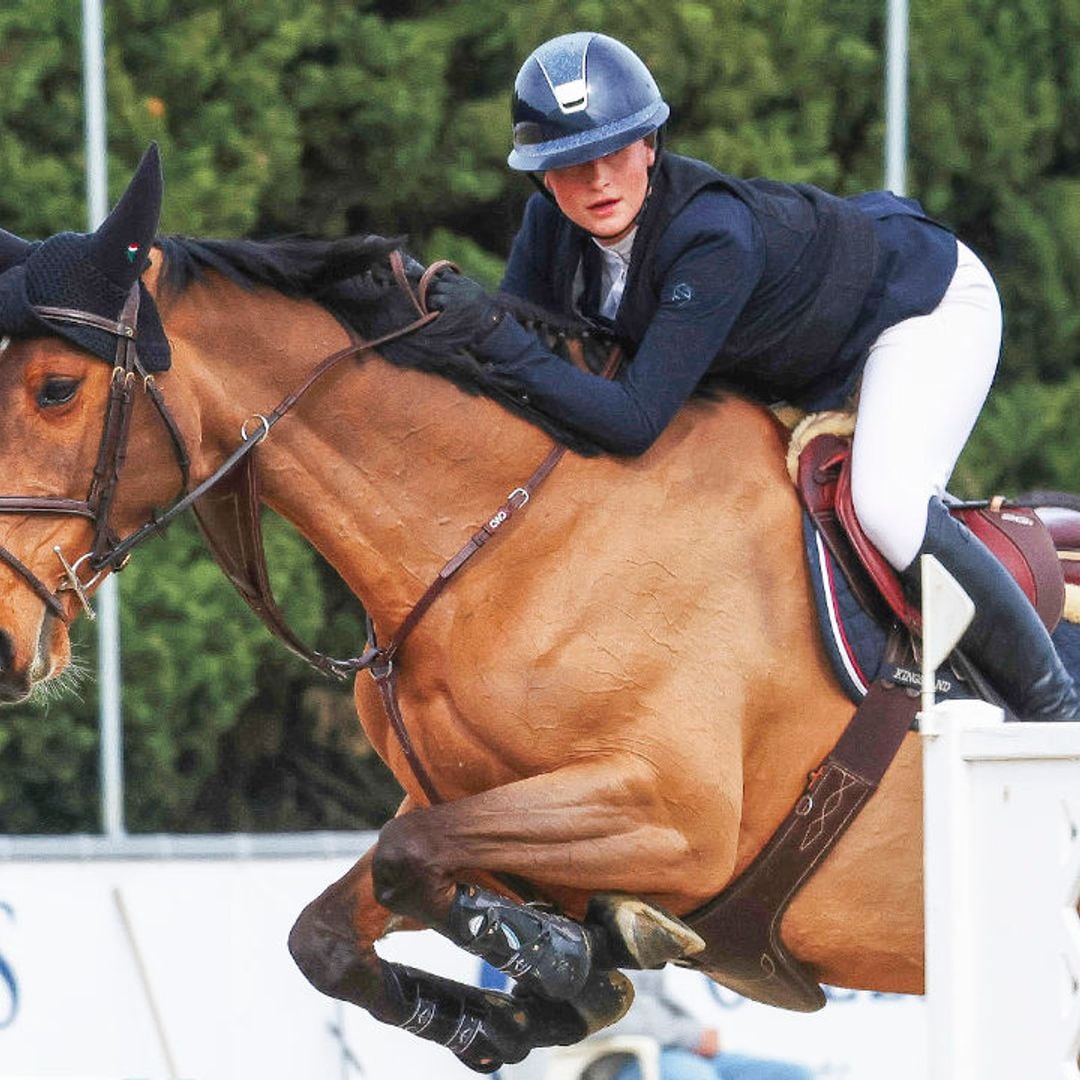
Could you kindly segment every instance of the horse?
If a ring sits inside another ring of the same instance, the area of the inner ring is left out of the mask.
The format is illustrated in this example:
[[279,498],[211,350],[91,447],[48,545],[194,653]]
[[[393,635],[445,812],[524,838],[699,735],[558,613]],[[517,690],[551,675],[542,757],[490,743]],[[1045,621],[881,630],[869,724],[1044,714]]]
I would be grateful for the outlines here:
[[[403,291],[388,268],[392,239],[256,242],[157,237],[162,181],[156,151],[148,151],[120,202],[97,232],[35,244],[0,235],[0,453],[7,496],[0,498],[0,697],[12,702],[62,672],[69,659],[68,625],[104,576],[123,565],[125,539],[161,527],[160,510],[215,478],[242,441],[262,502],[292,523],[338,572],[366,610],[375,642],[409,626],[392,658],[398,726],[381,685],[355,666],[355,705],[367,736],[406,792],[399,811],[356,865],[299,913],[288,947],[316,989],[445,1046],[480,1073],[522,1058],[535,1046],[572,1042],[621,1016],[633,994],[619,967],[693,964],[703,944],[683,921],[739,876],[779,825],[853,714],[820,645],[802,547],[801,508],[786,471],[784,434],[766,409],[732,394],[692,399],[649,452],[631,461],[600,453],[508,390],[467,351],[473,328],[424,315],[414,266]],[[921,767],[917,737],[908,734],[867,806],[787,910],[781,928],[789,948],[819,980],[838,986],[917,995],[923,988]],[[393,930],[430,927],[510,972],[518,986],[508,995],[466,986],[380,959],[374,943]],[[48,245],[93,264],[124,304],[77,320],[70,298],[49,290]],[[468,561],[409,623],[418,601],[470,542]],[[554,444],[570,448],[529,487]],[[103,422],[125,436],[104,449]],[[109,401],[128,395],[128,412],[109,413]]]

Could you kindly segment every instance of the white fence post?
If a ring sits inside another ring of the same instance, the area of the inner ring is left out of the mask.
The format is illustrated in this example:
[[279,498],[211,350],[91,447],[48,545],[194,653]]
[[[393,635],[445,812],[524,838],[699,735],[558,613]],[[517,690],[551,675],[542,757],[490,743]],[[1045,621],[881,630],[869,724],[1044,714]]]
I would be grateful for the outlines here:
[[1080,723],[1003,723],[1000,711],[976,702],[944,702],[922,715],[924,777],[926,974],[931,1080],[1080,1080],[1080,918]]

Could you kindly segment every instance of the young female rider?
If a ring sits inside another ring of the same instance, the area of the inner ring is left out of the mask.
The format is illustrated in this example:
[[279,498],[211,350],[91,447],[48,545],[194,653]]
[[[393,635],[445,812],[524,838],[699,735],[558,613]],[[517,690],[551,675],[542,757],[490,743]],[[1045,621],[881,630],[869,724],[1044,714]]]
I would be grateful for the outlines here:
[[632,360],[613,382],[581,371],[557,359],[465,276],[442,273],[432,285],[433,307],[471,307],[484,328],[474,348],[519,395],[619,455],[645,452],[706,375],[766,403],[784,400],[811,410],[837,406],[859,395],[852,463],[853,500],[862,528],[894,567],[913,582],[921,552],[933,553],[973,598],[978,611],[961,644],[1021,718],[1080,718],[1080,698],[1047,633],[1023,593],[984,546],[946,513],[940,497],[988,393],[999,354],[1002,315],[994,281],[976,256],[911,201],[880,191],[842,200],[808,185],[736,179],[697,161],[662,152],[657,133],[670,112],[646,66],[630,49],[605,35],[573,32],[535,49],[518,74],[512,108],[514,144],[508,165],[533,175],[542,189],[530,200],[509,260],[502,289],[557,313],[575,314],[610,327]]

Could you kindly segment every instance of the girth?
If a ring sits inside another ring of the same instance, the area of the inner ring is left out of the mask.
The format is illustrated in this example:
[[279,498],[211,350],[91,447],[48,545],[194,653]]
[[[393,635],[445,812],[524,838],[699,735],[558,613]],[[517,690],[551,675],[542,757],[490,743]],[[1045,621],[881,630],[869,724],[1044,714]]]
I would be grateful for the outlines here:
[[[816,1011],[827,1001],[815,975],[788,950],[781,937],[781,922],[792,900],[826,857],[875,791],[913,722],[919,707],[918,693],[881,679],[874,683],[831,752],[809,774],[806,786],[790,812],[748,867],[716,897],[683,920],[707,941],[707,949],[691,958],[691,964],[743,996],[793,1011]],[[890,645],[898,657],[903,644],[896,636]]]

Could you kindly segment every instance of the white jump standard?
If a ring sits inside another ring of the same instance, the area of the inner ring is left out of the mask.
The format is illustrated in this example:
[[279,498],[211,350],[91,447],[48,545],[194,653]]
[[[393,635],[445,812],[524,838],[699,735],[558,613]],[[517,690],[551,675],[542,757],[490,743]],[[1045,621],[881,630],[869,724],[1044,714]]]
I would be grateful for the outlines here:
[[[1005,723],[1002,711],[980,702],[933,702],[932,689],[919,716],[923,742],[925,838],[926,983],[929,1031],[930,1080],[1080,1080],[1080,917],[1080,723]],[[929,645],[923,687],[934,687],[933,670],[965,628],[964,608],[937,579],[940,568],[925,568],[935,583],[924,591],[931,605],[923,611]]]

